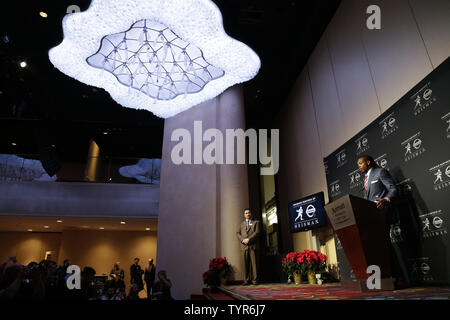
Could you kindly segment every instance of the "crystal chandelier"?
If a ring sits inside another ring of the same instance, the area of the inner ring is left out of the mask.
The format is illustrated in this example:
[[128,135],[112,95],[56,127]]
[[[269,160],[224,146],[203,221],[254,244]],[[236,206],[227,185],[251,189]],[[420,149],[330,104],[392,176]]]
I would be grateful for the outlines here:
[[170,100],[181,94],[195,93],[200,92],[207,83],[224,75],[224,71],[209,64],[203,57],[201,50],[183,40],[162,24],[149,20],[142,20],[135,23],[129,30],[125,32],[107,36],[103,39],[101,47],[97,53],[87,59],[88,64],[94,67],[103,69],[114,74],[118,81],[124,85],[140,91],[157,100]]
[[87,11],[68,15],[63,19],[64,39],[62,43],[49,51],[49,57],[54,66],[64,73],[84,83],[104,89],[109,92],[113,99],[123,106],[138,109],[145,109],[163,118],[172,116],[202,102],[215,97],[232,85],[250,80],[257,74],[260,66],[260,59],[248,46],[228,36],[223,29],[221,12],[210,0],[92,0],[91,5]]

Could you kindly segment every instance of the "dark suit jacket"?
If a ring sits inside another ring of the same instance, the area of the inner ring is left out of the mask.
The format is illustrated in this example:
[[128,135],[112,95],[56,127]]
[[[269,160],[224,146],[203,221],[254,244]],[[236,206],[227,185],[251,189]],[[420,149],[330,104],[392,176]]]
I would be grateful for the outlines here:
[[131,265],[130,269],[131,283],[135,283],[139,285],[139,287],[143,286],[142,275],[144,272],[139,265],[138,265],[132,264],[134,265]]
[[[258,237],[260,233],[261,229],[260,222],[256,220],[251,220],[250,223],[251,225],[249,230],[248,231],[246,230],[247,226],[245,219],[240,225],[237,235],[238,238],[241,243],[241,249],[243,250],[252,249],[254,250],[258,248]],[[250,239],[248,245],[242,244],[242,240],[247,238]]]
[[145,269],[144,278],[145,282],[148,282],[153,283],[155,279],[155,272],[156,268],[155,265],[152,265],[151,271],[148,267],[148,265]]
[[380,168],[372,168],[372,169],[368,178],[368,194],[366,194],[365,190],[363,185],[363,192],[366,200],[374,201],[378,198],[387,198],[391,200],[396,197],[398,192],[395,184],[390,173],[386,169]]

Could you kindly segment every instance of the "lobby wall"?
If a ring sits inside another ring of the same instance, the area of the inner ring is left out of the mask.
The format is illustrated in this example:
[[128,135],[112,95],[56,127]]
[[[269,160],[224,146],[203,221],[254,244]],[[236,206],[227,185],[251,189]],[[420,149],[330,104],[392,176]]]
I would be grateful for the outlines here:
[[[280,166],[278,180],[283,248],[297,251],[313,248],[312,232],[290,234],[287,207],[288,203],[313,193],[324,191],[327,202],[328,198],[323,158],[328,155],[362,129],[387,109],[450,55],[450,2],[446,0],[421,1],[417,0],[389,0],[379,1],[357,0],[343,0],[298,78],[274,123],[274,128],[280,128]],[[375,4],[381,8],[381,30],[369,30],[366,26],[366,7]],[[330,256],[329,263],[337,263],[334,241],[329,235],[329,230],[319,230],[316,234],[325,234],[326,241],[321,244],[321,250]]]
[[145,232],[135,231],[64,231],[61,235],[61,244],[57,264],[62,264],[64,259],[69,259],[71,263],[79,265],[82,268],[89,265],[95,269],[97,275],[106,274],[108,275],[115,262],[119,261],[125,272],[125,281],[128,290],[130,281],[130,274],[129,269],[135,257],[139,257],[141,267],[144,268],[149,258],[153,258],[156,265],[157,233],[150,231]]
[[8,257],[15,256],[19,264],[26,265],[33,261],[38,262],[44,259],[46,251],[52,251],[52,259],[54,260],[58,258],[59,249],[61,240],[61,233],[42,233],[20,232],[0,232],[0,263],[3,263]]

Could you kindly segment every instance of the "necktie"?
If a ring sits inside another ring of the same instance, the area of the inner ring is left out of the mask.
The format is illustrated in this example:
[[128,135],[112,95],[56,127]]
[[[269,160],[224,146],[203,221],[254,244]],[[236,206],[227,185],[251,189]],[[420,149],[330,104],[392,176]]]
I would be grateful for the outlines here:
[[247,220],[247,225],[246,230],[248,231],[250,227],[249,224],[249,220]]
[[367,174],[365,175],[364,186],[366,194],[368,194],[368,176]]

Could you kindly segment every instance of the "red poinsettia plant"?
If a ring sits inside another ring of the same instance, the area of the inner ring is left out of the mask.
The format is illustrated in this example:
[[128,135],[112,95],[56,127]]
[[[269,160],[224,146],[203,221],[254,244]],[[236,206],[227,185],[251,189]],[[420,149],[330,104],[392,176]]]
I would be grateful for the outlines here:
[[306,250],[301,253],[301,255],[304,266],[304,271],[307,272],[312,272],[316,274],[324,272],[326,267],[327,256],[317,251],[311,250]]
[[226,258],[226,257],[222,258],[221,257],[210,260],[209,266],[209,270],[203,274],[203,280],[204,284],[212,287],[216,287],[221,285],[223,279],[226,279],[230,275],[231,271],[231,267]]
[[300,275],[304,273],[302,262],[299,258],[300,258],[300,253],[296,252],[289,252],[282,260],[282,271],[289,275],[298,274]]
[[282,269],[285,273],[290,275],[297,274],[302,275],[309,272],[320,273],[325,271],[327,256],[317,251],[307,250],[302,251],[304,252],[291,252],[286,255],[282,260]]

